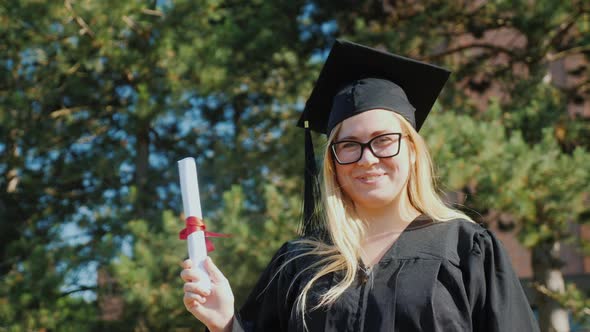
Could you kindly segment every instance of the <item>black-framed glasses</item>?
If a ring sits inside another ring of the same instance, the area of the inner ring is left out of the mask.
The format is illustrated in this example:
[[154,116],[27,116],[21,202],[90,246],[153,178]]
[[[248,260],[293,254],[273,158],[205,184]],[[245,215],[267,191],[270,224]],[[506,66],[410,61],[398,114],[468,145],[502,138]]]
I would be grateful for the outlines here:
[[400,152],[401,140],[402,138],[408,136],[401,133],[385,133],[377,136],[365,143],[363,143],[351,140],[344,140],[335,142],[330,145],[334,156],[339,165],[345,165],[354,163],[360,160],[366,147],[368,147],[373,155],[378,158],[388,158],[396,156]]

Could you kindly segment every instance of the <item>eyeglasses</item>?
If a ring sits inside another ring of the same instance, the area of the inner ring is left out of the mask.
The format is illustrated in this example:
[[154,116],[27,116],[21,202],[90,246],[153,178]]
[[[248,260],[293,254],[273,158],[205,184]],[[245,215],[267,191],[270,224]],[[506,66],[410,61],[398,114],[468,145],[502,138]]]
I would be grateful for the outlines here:
[[365,143],[349,140],[344,140],[335,142],[330,145],[334,156],[339,165],[345,165],[354,163],[360,160],[366,147],[368,147],[373,155],[378,158],[388,158],[396,156],[400,152],[401,140],[402,138],[408,136],[401,133],[385,133],[377,136]]

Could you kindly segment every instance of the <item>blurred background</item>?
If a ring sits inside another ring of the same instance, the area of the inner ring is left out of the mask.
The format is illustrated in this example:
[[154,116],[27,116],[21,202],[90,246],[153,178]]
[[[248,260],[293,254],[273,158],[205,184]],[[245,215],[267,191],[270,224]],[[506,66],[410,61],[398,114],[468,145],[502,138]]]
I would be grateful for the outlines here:
[[[203,210],[209,230],[234,234],[230,239],[215,240],[217,248],[211,255],[230,280],[239,306],[275,250],[285,241],[296,237],[302,209],[303,131],[294,126],[334,39],[342,38],[444,66],[455,72],[421,132],[427,139],[437,166],[437,180],[447,200],[495,231],[506,246],[544,331],[587,331],[590,327],[590,245],[590,71],[590,2],[582,0],[548,0],[490,1],[468,0],[334,1],[312,0],[77,1],[5,0],[0,3],[0,331],[195,331],[203,328],[183,307],[179,262],[186,257],[186,243],[177,238],[183,223],[176,161],[192,155],[197,161]],[[316,156],[322,148],[322,138],[318,136]]]

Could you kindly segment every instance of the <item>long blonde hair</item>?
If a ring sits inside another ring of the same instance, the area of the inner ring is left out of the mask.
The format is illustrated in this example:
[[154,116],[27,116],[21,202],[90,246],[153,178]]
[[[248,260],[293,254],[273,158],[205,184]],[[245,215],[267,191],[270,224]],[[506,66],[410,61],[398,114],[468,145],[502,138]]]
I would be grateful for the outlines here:
[[[322,189],[323,221],[330,237],[331,243],[327,243],[312,239],[304,239],[297,241],[307,246],[311,249],[298,257],[312,255],[320,258],[317,261],[299,273],[299,275],[306,271],[318,269],[306,283],[297,299],[297,311],[304,319],[303,323],[306,329],[305,318],[308,292],[319,279],[332,273],[340,271],[344,272],[343,278],[334,285],[326,292],[320,296],[319,301],[311,310],[333,304],[354,281],[358,270],[362,242],[365,234],[365,228],[364,224],[355,213],[353,202],[341,189],[336,179],[333,159],[330,146],[337,136],[342,124],[340,123],[332,130],[325,148],[322,175]],[[436,191],[432,161],[425,142],[412,126],[399,114],[392,112],[398,119],[409,144],[413,145],[416,156],[415,161],[411,167],[406,186],[407,194],[411,205],[417,210],[435,221],[440,222],[456,219],[464,219],[472,221],[467,215],[446,205],[441,199]]]

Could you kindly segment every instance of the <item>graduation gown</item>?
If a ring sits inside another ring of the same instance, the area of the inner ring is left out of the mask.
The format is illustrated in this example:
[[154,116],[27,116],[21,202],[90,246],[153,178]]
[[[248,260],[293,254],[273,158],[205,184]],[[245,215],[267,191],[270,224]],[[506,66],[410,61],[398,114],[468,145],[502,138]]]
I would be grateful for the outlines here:
[[[384,331],[426,331],[430,332],[443,331],[515,331],[522,332],[539,330],[538,325],[504,248],[491,232],[476,224],[463,220],[456,220],[445,222],[435,222],[421,215],[409,225],[379,261],[369,272],[359,271],[357,280],[333,305],[306,313],[307,328],[309,332]],[[233,331],[304,331],[301,316],[296,312],[295,301],[313,271],[300,273],[316,258],[299,258],[292,261],[283,269],[278,269],[281,265],[306,250],[303,246],[292,241],[284,244],[274,256],[242,308],[236,313],[233,324]],[[320,295],[328,289],[340,275],[336,273],[319,280],[308,294],[308,308],[312,308]]]

